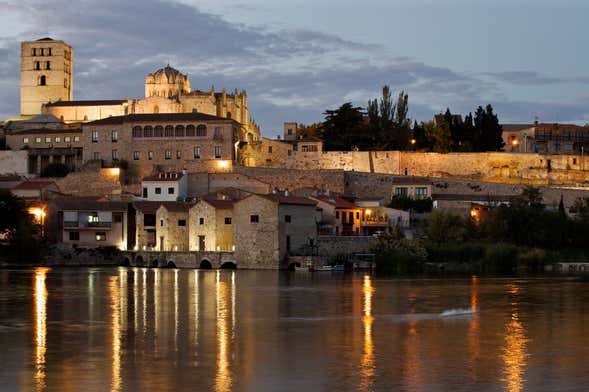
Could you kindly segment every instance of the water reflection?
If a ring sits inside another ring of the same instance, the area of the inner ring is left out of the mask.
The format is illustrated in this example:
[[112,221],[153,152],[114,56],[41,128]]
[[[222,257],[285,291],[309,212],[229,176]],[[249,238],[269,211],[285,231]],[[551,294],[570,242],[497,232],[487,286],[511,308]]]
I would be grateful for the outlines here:
[[510,392],[518,392],[522,390],[525,382],[524,375],[527,355],[526,350],[527,339],[525,335],[526,333],[525,329],[519,318],[518,297],[520,290],[516,283],[511,283],[509,291],[512,299],[511,304],[512,309],[511,313],[511,317],[505,328],[505,346],[502,357],[504,365],[505,380],[507,384],[507,390]]
[[47,325],[47,302],[48,294],[46,284],[46,275],[49,270],[48,268],[37,268],[34,275],[35,283],[34,287],[35,319],[35,373],[34,377],[37,390],[43,390],[46,386],[46,373],[45,365],[46,361]]
[[234,319],[233,315],[235,303],[234,291],[235,281],[234,276],[235,272],[231,271],[231,276],[228,283],[224,280],[228,277],[217,270],[216,275],[216,308],[217,312],[216,316],[217,322],[217,372],[215,380],[215,390],[220,392],[231,391],[233,381],[230,366],[230,345],[233,339],[234,334],[233,321],[228,319]]
[[468,334],[468,342],[471,359],[473,362],[479,359],[480,355],[480,336],[479,315],[477,314],[479,298],[479,284],[477,276],[471,276],[470,297],[470,307],[473,315],[470,319],[470,324]]
[[115,276],[111,276],[108,285],[111,308],[111,349],[112,353],[111,362],[112,362],[111,391],[121,391],[121,307],[121,292],[119,282],[120,278]]
[[373,342],[372,329],[374,319],[372,313],[372,303],[374,292],[372,285],[371,278],[368,274],[364,276],[362,292],[364,301],[363,304],[363,315],[364,349],[361,365],[361,386],[363,390],[370,390],[374,375],[374,363]]

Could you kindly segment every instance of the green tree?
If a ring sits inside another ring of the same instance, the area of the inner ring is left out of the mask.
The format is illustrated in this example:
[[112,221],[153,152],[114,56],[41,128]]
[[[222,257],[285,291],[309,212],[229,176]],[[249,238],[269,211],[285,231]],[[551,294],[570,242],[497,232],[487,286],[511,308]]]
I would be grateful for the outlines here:
[[334,110],[327,110],[324,114],[326,119],[322,124],[322,137],[324,141],[324,149],[330,151],[348,151],[355,147],[360,148],[370,147],[370,139],[364,121],[364,114],[361,107],[355,107],[349,102]]
[[458,242],[465,242],[469,237],[469,233],[471,229],[470,220],[466,220],[460,216],[441,210],[433,210],[429,215],[427,219],[426,226],[424,231],[430,241],[435,243]]
[[448,124],[444,123],[441,125],[437,125],[433,122],[427,122],[423,124],[425,135],[429,142],[431,146],[432,151],[440,153],[447,153],[451,151],[452,144],[452,140],[450,130]]
[[502,137],[502,129],[497,116],[493,111],[492,105],[488,104],[484,110],[480,105],[476,110],[474,118],[474,123],[476,144],[474,146],[475,151],[499,151],[503,149],[504,145]]
[[26,258],[37,257],[39,248],[37,242],[37,236],[39,232],[39,226],[33,222],[33,218],[28,212],[25,205],[24,200],[13,195],[10,192],[2,190],[0,193],[0,218],[0,233],[8,240],[8,256],[19,258],[19,257]]

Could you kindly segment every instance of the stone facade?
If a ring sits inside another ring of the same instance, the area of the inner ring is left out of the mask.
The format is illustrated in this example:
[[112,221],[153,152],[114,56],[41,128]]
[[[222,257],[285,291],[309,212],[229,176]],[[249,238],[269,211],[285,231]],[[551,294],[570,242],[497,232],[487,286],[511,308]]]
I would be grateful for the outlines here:
[[134,178],[141,178],[153,172],[155,168],[163,169],[155,171],[181,171],[185,168],[189,171],[230,171],[235,157],[234,144],[245,137],[238,124],[231,120],[195,113],[178,114],[144,115],[120,116],[83,124],[84,162],[100,160],[109,165],[115,164],[119,160],[126,160]]
[[161,172],[144,178],[142,182],[142,192],[141,196],[143,200],[156,201],[171,201],[184,200],[187,196],[187,173],[185,172],[180,173],[174,172]]
[[184,203],[165,203],[160,206],[156,213],[156,249],[162,251],[188,251],[188,237],[189,233],[188,226],[189,210],[191,205]]
[[0,174],[11,174],[26,175],[29,173],[28,162],[28,151],[13,151],[7,150],[5,151],[0,151]]
[[41,40],[21,42],[21,96],[20,101],[22,115],[41,114],[42,104],[62,100],[73,100],[73,48],[64,42],[46,37]]
[[189,249],[192,251],[234,251],[233,232],[233,203],[229,201],[219,200],[203,200],[198,201],[190,210],[189,215]]

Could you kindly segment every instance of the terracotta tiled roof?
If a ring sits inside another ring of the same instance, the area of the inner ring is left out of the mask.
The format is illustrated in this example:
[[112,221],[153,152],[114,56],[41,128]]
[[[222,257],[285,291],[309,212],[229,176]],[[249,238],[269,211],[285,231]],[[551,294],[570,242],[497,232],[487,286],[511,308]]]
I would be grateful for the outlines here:
[[45,104],[46,107],[51,107],[84,106],[108,106],[121,105],[129,101],[125,100],[78,100],[76,101],[58,101],[50,103]]
[[95,197],[60,197],[53,200],[59,210],[95,211],[127,211],[128,207],[128,203],[119,201],[110,201],[103,198]]
[[347,200],[337,196],[331,195],[329,196],[325,195],[320,195],[316,196],[313,196],[313,198],[332,205],[339,209],[360,209],[355,204]]
[[26,181],[19,184],[12,189],[17,190],[40,190],[48,187],[53,185],[56,186],[56,183],[53,181]]
[[104,125],[128,123],[144,123],[167,122],[165,121],[174,122],[207,121],[226,122],[235,122],[235,120],[199,113],[162,113],[158,114],[131,114],[123,116],[114,116],[90,122],[86,124],[93,125]]
[[203,199],[203,201],[209,204],[215,208],[218,209],[232,209],[236,201],[232,200],[228,200],[210,199]]
[[290,196],[279,195],[273,194],[263,196],[268,198],[279,202],[279,204],[290,205],[299,205],[316,206],[317,202],[308,198],[288,195]]
[[174,182],[179,180],[183,177],[183,173],[174,172],[170,172],[168,173],[159,173],[148,176],[144,178],[143,177],[143,181],[158,181],[156,182],[165,181],[170,181]]
[[144,213],[155,213],[160,206],[162,202],[150,201],[135,201],[137,202],[133,202],[133,206],[135,209],[140,211]]
[[166,209],[171,212],[187,212],[193,207],[195,203],[191,202],[190,203],[184,202],[160,202],[160,206],[162,206]]

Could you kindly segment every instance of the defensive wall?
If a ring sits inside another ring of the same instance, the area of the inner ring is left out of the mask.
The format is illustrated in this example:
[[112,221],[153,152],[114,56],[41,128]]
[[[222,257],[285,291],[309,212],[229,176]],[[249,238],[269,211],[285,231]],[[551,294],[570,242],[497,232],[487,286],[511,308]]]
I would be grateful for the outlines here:
[[26,175],[29,173],[28,164],[28,152],[25,150],[13,151],[9,150],[0,151],[0,174],[9,174]]
[[[453,177],[483,181],[520,183],[524,182],[539,185],[589,183],[589,158],[581,155],[544,155],[540,154],[495,152],[481,153],[450,153],[446,154],[397,151],[348,151],[312,152],[307,153],[295,152],[290,156],[284,154],[270,153],[260,148],[259,159],[248,159],[247,164],[251,166],[303,170],[336,170],[431,177]],[[255,155],[250,153],[250,157]]]

